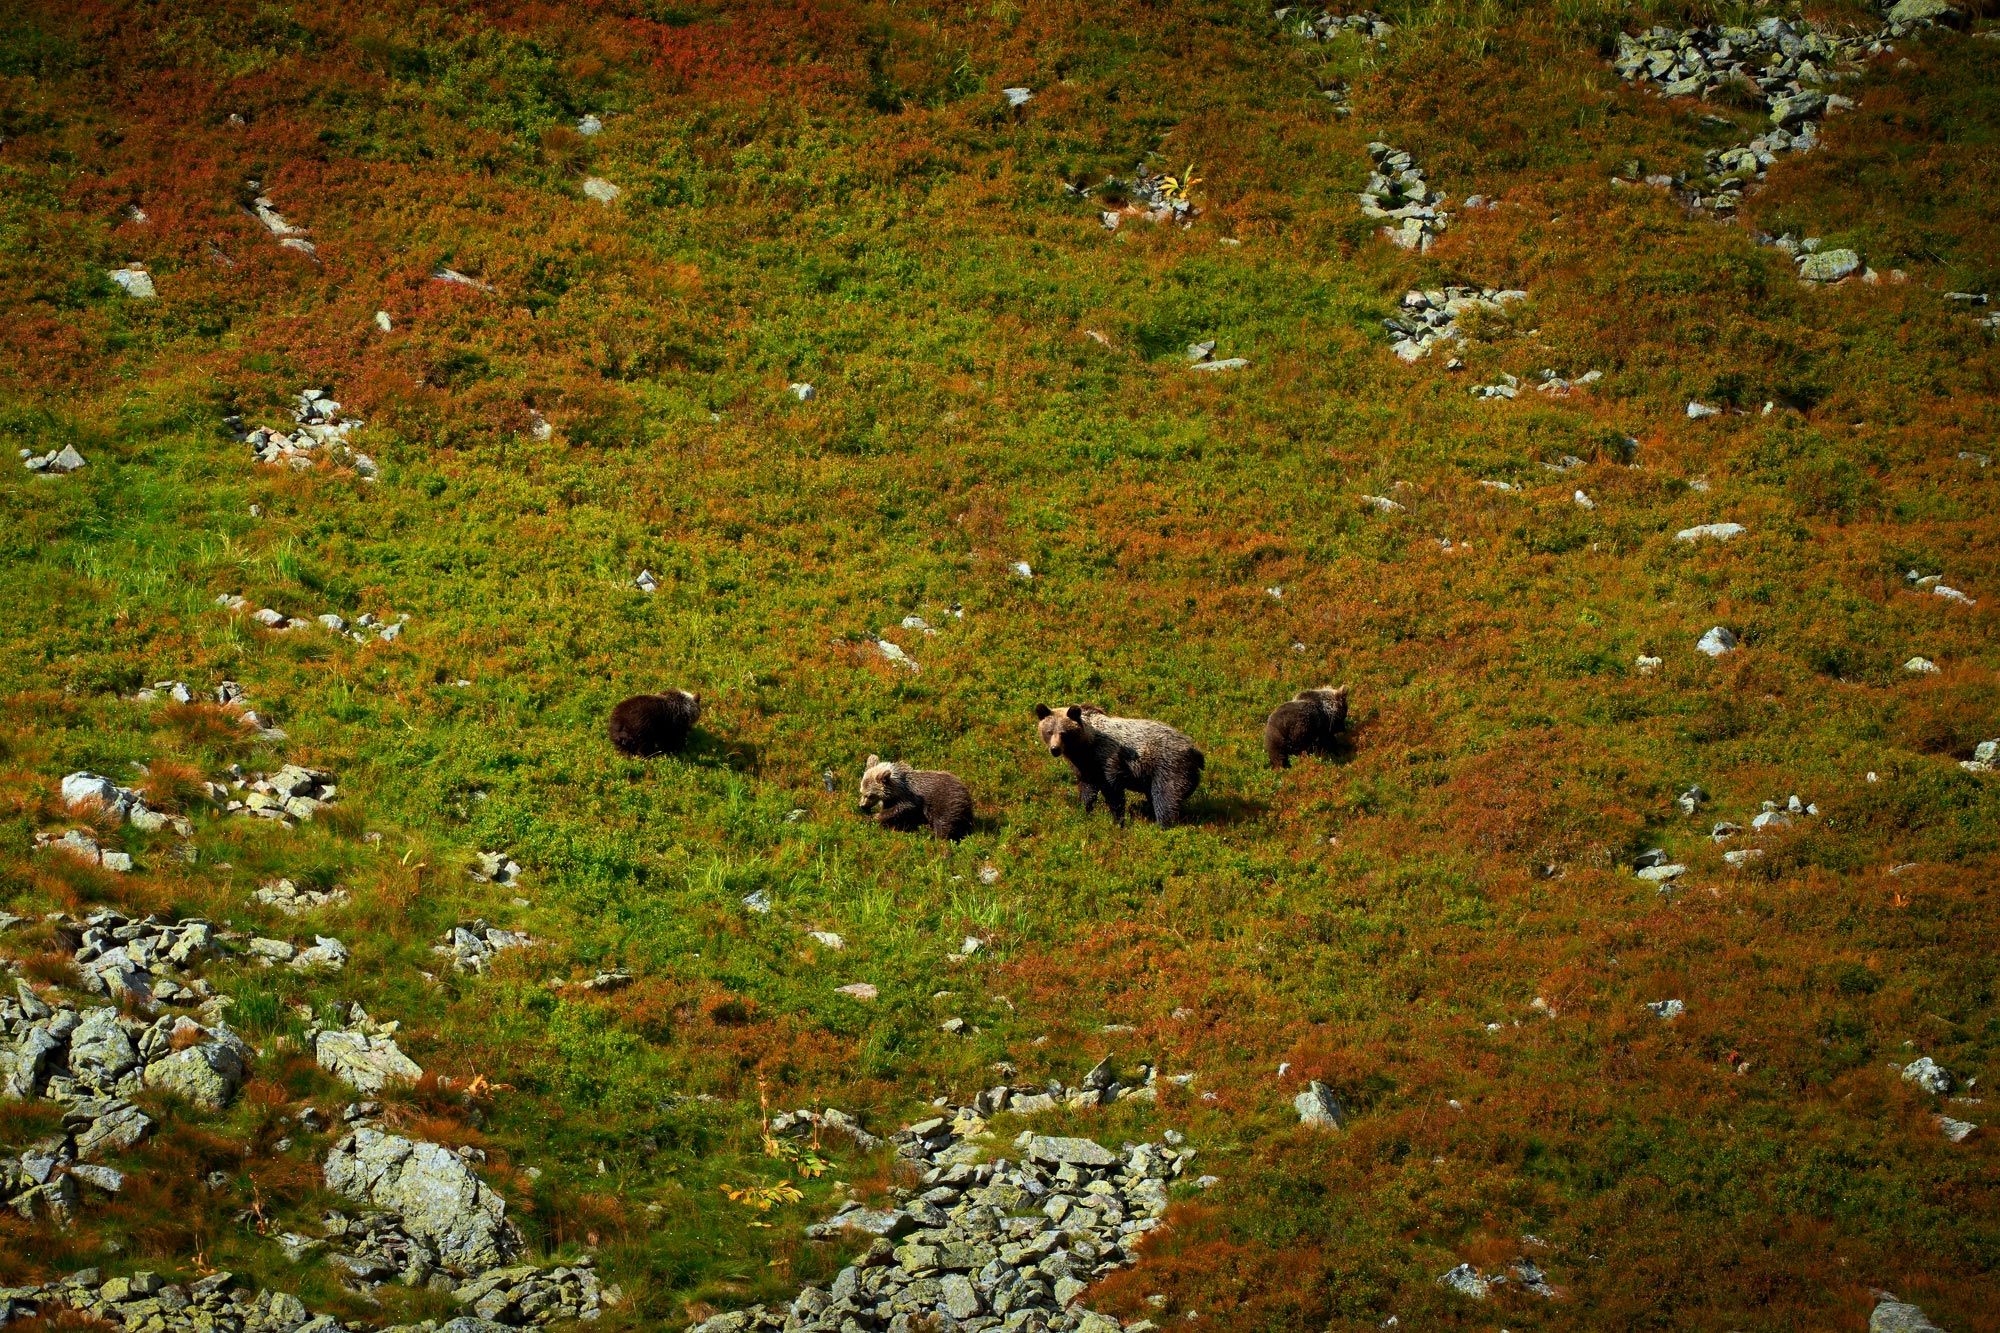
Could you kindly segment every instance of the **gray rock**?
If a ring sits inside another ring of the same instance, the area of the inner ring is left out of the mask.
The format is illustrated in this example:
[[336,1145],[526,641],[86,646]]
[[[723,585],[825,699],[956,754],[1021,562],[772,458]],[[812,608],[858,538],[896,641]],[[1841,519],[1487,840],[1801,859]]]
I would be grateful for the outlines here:
[[211,1113],[225,1108],[247,1075],[247,1047],[231,1033],[228,1040],[211,1039],[172,1053],[147,1065],[144,1074],[144,1084],[148,1089],[174,1094]]
[[1086,1138],[1031,1135],[1025,1147],[1026,1155],[1037,1162],[1097,1167],[1114,1165],[1120,1160],[1117,1155],[1094,1141]]
[[100,1008],[84,1011],[70,1040],[69,1069],[71,1076],[91,1087],[109,1090],[125,1075],[140,1065],[139,1056],[115,1009]]
[[1340,1130],[1344,1125],[1344,1110],[1328,1088],[1320,1082],[1314,1081],[1294,1098],[1293,1104],[1303,1125],[1321,1129]]
[[1696,650],[1714,659],[1737,649],[1738,643],[1736,636],[1725,627],[1715,626],[1706,632],[1697,643]]
[[1665,1021],[1670,1021],[1679,1017],[1685,1012],[1685,1006],[1682,1000],[1676,998],[1647,1002],[1646,1007],[1655,1017]]
[[392,1083],[414,1083],[422,1078],[423,1070],[400,1050],[391,1036],[379,1034],[370,1036],[357,1031],[327,1031],[319,1034],[315,1044],[315,1054],[320,1067],[363,1094],[379,1094]]
[[1798,263],[1799,275],[1803,281],[1818,283],[1838,282],[1860,270],[1862,266],[1861,256],[1850,248],[1821,251],[1799,257]]
[[1884,1296],[1872,1310],[1869,1323],[1869,1333],[1944,1333],[1924,1313],[1919,1307]]
[[1934,1121],[1947,1139],[1954,1144],[1961,1143],[1977,1130],[1978,1126],[1974,1123],[1957,1120],[1943,1115],[1934,1116]]
[[1944,0],[1899,0],[1885,15],[1886,20],[1893,25],[1954,24],[1963,18],[1959,10]]
[[1901,1072],[1902,1080],[1914,1084],[1934,1095],[1944,1095],[1950,1092],[1956,1084],[1953,1076],[1930,1057],[1924,1056],[1906,1065]]
[[522,1249],[522,1238],[505,1216],[505,1202],[478,1178],[463,1159],[440,1145],[361,1128],[342,1139],[329,1154],[322,1172],[330,1190],[396,1214],[405,1230],[433,1247],[442,1265],[462,1272],[497,1267]]
[[135,264],[122,269],[109,270],[108,278],[130,298],[140,300],[154,299],[157,294],[153,280],[143,267]]
[[621,196],[622,190],[613,183],[598,177],[587,177],[582,184],[582,192],[586,197],[603,205],[609,205]]
[[1439,1285],[1472,1299],[1483,1300],[1488,1298],[1490,1291],[1490,1282],[1469,1263],[1462,1263],[1437,1279]]
[[1675,539],[1682,542],[1694,542],[1704,539],[1727,540],[1748,530],[1743,525],[1730,522],[1697,525],[1677,532]]

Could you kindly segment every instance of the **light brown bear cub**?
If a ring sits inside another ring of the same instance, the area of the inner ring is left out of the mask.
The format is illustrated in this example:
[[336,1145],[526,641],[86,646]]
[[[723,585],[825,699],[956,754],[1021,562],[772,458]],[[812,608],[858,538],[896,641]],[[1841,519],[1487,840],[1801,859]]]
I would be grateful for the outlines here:
[[1150,720],[1113,717],[1094,705],[1079,704],[1056,710],[1042,703],[1035,707],[1038,738],[1052,756],[1068,760],[1076,777],[1079,800],[1087,813],[1101,794],[1116,824],[1124,823],[1126,792],[1135,792],[1148,803],[1155,822],[1164,829],[1178,821],[1185,802],[1199,782],[1206,758],[1187,735],[1166,724]]
[[1311,753],[1324,755],[1332,749],[1347,717],[1347,686],[1337,688],[1321,687],[1302,691],[1270,713],[1265,725],[1265,742],[1270,768],[1286,768],[1293,755]]
[[872,812],[878,826],[908,832],[927,827],[939,840],[956,841],[972,831],[973,807],[969,791],[957,777],[947,772],[916,770],[901,762],[887,762],[872,754],[867,758],[860,784],[860,809]]

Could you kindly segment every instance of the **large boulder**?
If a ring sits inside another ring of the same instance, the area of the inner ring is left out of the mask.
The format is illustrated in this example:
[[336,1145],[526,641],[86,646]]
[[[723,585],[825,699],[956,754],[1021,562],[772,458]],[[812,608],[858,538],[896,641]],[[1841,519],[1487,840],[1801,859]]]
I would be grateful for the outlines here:
[[367,1094],[379,1093],[392,1082],[414,1083],[423,1077],[423,1070],[398,1048],[392,1037],[385,1035],[369,1036],[357,1031],[327,1031],[319,1034],[315,1044],[316,1059],[322,1068],[358,1091]]
[[505,1217],[505,1202],[479,1179],[465,1161],[445,1147],[364,1128],[354,1131],[333,1147],[323,1168],[327,1187],[351,1199],[398,1215],[406,1232],[431,1244],[443,1266],[463,1272],[475,1272],[500,1265],[522,1249],[521,1235]]
[[221,1026],[203,1031],[202,1040],[169,1053],[145,1066],[144,1085],[149,1089],[171,1093],[206,1111],[218,1111],[226,1107],[246,1077],[250,1050],[235,1034]]
[[120,1020],[118,1010],[98,1007],[83,1013],[70,1041],[69,1068],[71,1075],[80,1082],[97,1089],[109,1089],[140,1064],[138,1052]]

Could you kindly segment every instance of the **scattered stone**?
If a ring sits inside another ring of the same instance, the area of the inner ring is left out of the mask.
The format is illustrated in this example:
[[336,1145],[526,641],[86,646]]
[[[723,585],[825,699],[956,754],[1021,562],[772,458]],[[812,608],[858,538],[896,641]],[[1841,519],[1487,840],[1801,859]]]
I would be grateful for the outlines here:
[[66,475],[79,470],[88,464],[73,444],[65,444],[62,448],[38,455],[28,451],[23,454],[23,465],[29,472],[45,475]]
[[1670,1021],[1683,1015],[1685,1008],[1683,1001],[1678,998],[1647,1002],[1646,1007],[1655,1017],[1664,1021]]
[[353,448],[348,437],[363,424],[360,419],[343,413],[341,404],[314,388],[299,393],[292,413],[296,428],[292,433],[266,427],[246,429],[242,417],[231,415],[224,422],[238,441],[250,446],[258,463],[270,466],[285,466],[297,471],[309,470],[322,460],[337,468],[349,468],[365,481],[374,481],[380,474],[375,460]]
[[1209,360],[1188,366],[1191,372],[1217,372],[1228,371],[1247,367],[1251,363],[1245,358],[1236,357],[1217,360]]
[[1955,1144],[1962,1143],[1978,1128],[1976,1124],[1951,1118],[1941,1114],[1933,1118],[1934,1122],[1949,1141]]
[[1324,10],[1314,16],[1290,17],[1300,12],[1289,7],[1276,10],[1274,17],[1296,36],[1308,40],[1326,41],[1349,33],[1372,42],[1382,42],[1395,30],[1388,20],[1378,13],[1366,11],[1345,15],[1337,15]]
[[[1440,289],[1405,292],[1398,313],[1381,321],[1391,340],[1394,353],[1401,359],[1412,362],[1427,356],[1439,346],[1468,341],[1469,335],[1460,325],[1461,318],[1476,311],[1499,316],[1511,305],[1526,301],[1529,295],[1523,290],[1450,286]],[[1508,377],[1511,386],[1519,382]],[[1513,397],[1513,392],[1498,396]]]
[[1658,671],[1663,664],[1663,658],[1642,654],[1635,658],[1635,667],[1641,675],[1650,675]]
[[747,909],[760,915],[769,914],[772,909],[772,903],[768,890],[759,889],[741,899],[742,905]]
[[577,126],[577,132],[585,138],[593,137],[602,132],[604,127],[600,118],[594,114],[587,113],[579,119]]
[[1579,489],[1573,492],[1573,501],[1578,507],[1588,511],[1594,511],[1596,507],[1595,502],[1591,500],[1583,490]]
[[1405,506],[1388,498],[1374,495],[1362,494],[1358,498],[1366,505],[1378,512],[1386,514],[1404,512]]
[[1703,96],[1730,88],[1753,91],[1769,112],[1772,128],[1744,145],[1706,152],[1701,169],[1688,178],[1672,175],[1648,176],[1646,182],[1671,189],[1688,206],[1719,218],[1733,216],[1746,190],[1762,180],[1781,153],[1808,151],[1817,145],[1819,122],[1829,113],[1853,106],[1851,99],[1804,86],[1846,76],[1863,57],[1885,49],[1882,40],[1908,29],[1894,23],[1874,37],[1834,34],[1805,20],[1768,16],[1752,27],[1712,26],[1681,31],[1658,25],[1639,36],[1621,34],[1613,68],[1627,81],[1650,81],[1662,97]]
[[2000,769],[2000,739],[1991,739],[1980,742],[1975,748],[1973,759],[1960,762],[1960,767],[1966,771],[1974,773],[1990,773]]
[[1730,866],[1740,869],[1749,862],[1763,857],[1764,851],[1760,848],[1745,848],[1725,852],[1723,858]]
[[1686,415],[1689,420],[1697,420],[1721,415],[1722,409],[1690,400],[1686,406]]
[[812,384],[795,382],[788,385],[786,390],[798,400],[802,402],[813,400],[816,396],[816,392]]
[[136,300],[154,300],[157,294],[153,280],[142,264],[132,263],[123,268],[108,271],[109,280],[122,290],[126,296]]
[[878,998],[879,994],[877,987],[868,983],[852,983],[836,988],[836,993],[846,995],[858,1000],[867,1001],[872,1001]]
[[1684,542],[1694,542],[1706,539],[1726,541],[1748,530],[1743,525],[1732,522],[1702,524],[1679,531],[1674,540]]
[[1688,869],[1687,865],[1675,863],[1660,863],[1639,868],[1635,873],[1638,878],[1648,882],[1662,884],[1670,882],[1685,874]]
[[1023,106],[1033,99],[1034,95],[1033,91],[1025,87],[1009,87],[1001,90],[1002,94],[1006,99],[1010,108],[1018,108]]
[[1087,187],[1064,183],[1064,194],[1071,199],[1087,200],[1102,191],[1112,202],[1123,200],[1117,208],[1098,210],[1099,221],[1106,231],[1116,231],[1126,217],[1142,218],[1156,224],[1171,222],[1187,229],[1203,211],[1192,203],[1188,193],[1196,180],[1191,174],[1192,168],[1178,177],[1150,169],[1141,163],[1130,181],[1108,175],[1099,185]]
[[845,941],[843,937],[836,933],[824,931],[810,931],[808,936],[824,947],[836,951],[845,950]]
[[1939,667],[1931,660],[1921,656],[1913,656],[1904,665],[1904,669],[1909,672],[1919,674],[1939,674]]
[[614,184],[601,178],[592,176],[585,179],[580,189],[586,197],[607,207],[621,196],[622,190]]
[[1367,146],[1374,168],[1358,198],[1364,216],[1391,221],[1397,225],[1381,227],[1380,234],[1401,248],[1425,252],[1448,225],[1450,215],[1442,208],[1443,199],[1429,187],[1412,156],[1385,143],[1373,142]]
[[1472,1299],[1485,1300],[1490,1295],[1491,1280],[1484,1276],[1470,1263],[1462,1263],[1437,1279],[1438,1285]]
[[374,322],[379,331],[386,333],[392,332],[394,328],[393,318],[387,310],[378,310],[374,317]]
[[635,580],[635,585],[642,593],[651,594],[657,591],[659,584],[657,579],[650,570],[642,570]]
[[346,889],[338,886],[328,890],[301,888],[289,879],[280,878],[262,886],[251,895],[255,901],[274,908],[288,916],[300,916],[310,912],[344,905],[351,899]]
[[431,273],[432,279],[453,285],[464,286],[490,295],[495,289],[487,282],[449,267],[440,266]]
[[[852,1232],[879,1237],[874,1247],[823,1289],[808,1286],[788,1308],[759,1306],[717,1315],[695,1327],[706,1332],[835,1328],[866,1318],[870,1327],[914,1328],[933,1322],[944,1328],[1064,1329],[1111,1333],[1120,1325],[1072,1303],[1092,1282],[1133,1262],[1144,1234],[1162,1225],[1171,1180],[1182,1177],[1194,1151],[1166,1144],[1146,1143],[1115,1151],[1086,1138],[1050,1138],[1025,1132],[1014,1141],[1022,1160],[986,1159],[992,1094],[982,1093],[975,1106],[950,1107],[891,1136],[899,1155],[920,1175],[925,1192],[898,1207],[877,1209],[853,1201],[806,1233],[817,1240]],[[773,1132],[795,1134],[837,1125],[832,1111],[815,1118],[804,1112],[773,1119]]]
[[[289,827],[298,822],[311,820],[320,810],[337,802],[339,789],[331,772],[288,764],[271,776],[253,775],[247,780],[233,784],[233,789],[242,791],[240,800],[231,795],[223,804],[226,811],[277,821]],[[246,713],[246,719],[254,719],[254,714]]]
[[1548,1299],[1555,1299],[1559,1294],[1556,1289],[1547,1282],[1545,1273],[1532,1261],[1524,1257],[1512,1262],[1508,1267],[1516,1283],[1529,1293]]
[[1706,632],[1696,644],[1697,651],[1716,659],[1738,648],[1738,641],[1735,635],[1725,627],[1715,626]]
[[505,854],[494,852],[478,852],[468,870],[468,875],[474,882],[513,885],[517,883],[522,873],[521,867]]
[[510,931],[491,926],[482,918],[454,927],[440,942],[432,947],[432,953],[449,958],[453,969],[458,972],[482,975],[490,971],[495,957],[506,950],[536,946],[540,942],[525,933]]

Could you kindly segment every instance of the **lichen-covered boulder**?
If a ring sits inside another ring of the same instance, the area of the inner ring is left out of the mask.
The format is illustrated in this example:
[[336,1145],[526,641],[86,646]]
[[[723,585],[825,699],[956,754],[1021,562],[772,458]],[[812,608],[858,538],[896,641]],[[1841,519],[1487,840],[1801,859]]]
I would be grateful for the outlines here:
[[500,1265],[522,1249],[521,1235],[505,1217],[505,1202],[479,1179],[466,1162],[444,1146],[362,1128],[344,1137],[330,1152],[323,1170],[328,1187],[351,1199],[398,1215],[406,1232],[432,1245],[443,1266],[462,1272],[475,1272]]

